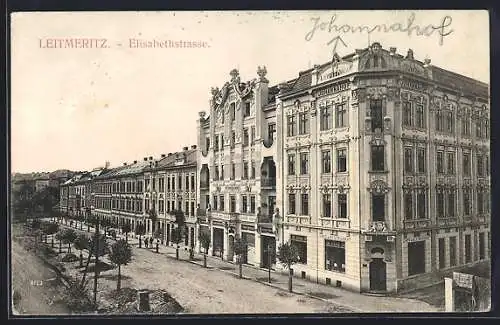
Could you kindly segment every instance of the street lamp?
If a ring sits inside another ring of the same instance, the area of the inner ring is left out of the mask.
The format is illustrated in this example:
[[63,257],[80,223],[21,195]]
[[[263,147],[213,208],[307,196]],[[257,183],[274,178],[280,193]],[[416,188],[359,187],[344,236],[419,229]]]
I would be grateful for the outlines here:
[[272,255],[271,248],[272,250],[272,245],[270,244],[269,243],[267,247],[268,253],[268,283],[271,283],[271,271]]

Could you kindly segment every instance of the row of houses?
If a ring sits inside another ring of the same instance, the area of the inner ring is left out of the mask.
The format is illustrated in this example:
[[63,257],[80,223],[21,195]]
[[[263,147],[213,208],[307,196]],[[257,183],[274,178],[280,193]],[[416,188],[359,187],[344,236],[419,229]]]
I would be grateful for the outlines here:
[[270,87],[266,67],[258,67],[256,77],[244,82],[236,69],[231,70],[227,83],[211,89],[209,110],[200,112],[197,125],[197,144],[172,154],[150,157],[114,168],[102,168],[73,179],[61,186],[61,208],[63,213],[90,213],[135,225],[145,223],[149,232],[152,228],[148,214],[151,209],[158,213],[157,227],[164,229],[164,240],[168,242],[174,219],[168,213],[179,208],[186,216],[186,245],[199,249],[196,239],[201,232],[209,233],[211,240],[210,254],[232,261],[235,237],[242,237],[249,247],[244,262],[263,267],[276,266],[275,252],[280,243],[289,242],[297,248],[299,259],[293,274],[312,281],[350,288],[357,291],[392,292],[432,281],[432,275],[490,258],[490,180],[489,85],[434,66],[429,59],[417,61],[411,49],[403,56],[393,47],[386,49],[376,42],[370,46],[343,57],[335,55],[331,61],[300,72],[297,78]]

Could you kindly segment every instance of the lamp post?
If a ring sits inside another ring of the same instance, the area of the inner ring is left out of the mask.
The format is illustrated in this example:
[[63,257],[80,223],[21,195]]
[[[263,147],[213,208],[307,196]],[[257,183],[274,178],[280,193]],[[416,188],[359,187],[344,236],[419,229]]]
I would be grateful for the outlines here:
[[267,247],[268,253],[268,283],[271,283],[271,271],[272,255],[271,251],[272,245],[270,244],[269,243]]

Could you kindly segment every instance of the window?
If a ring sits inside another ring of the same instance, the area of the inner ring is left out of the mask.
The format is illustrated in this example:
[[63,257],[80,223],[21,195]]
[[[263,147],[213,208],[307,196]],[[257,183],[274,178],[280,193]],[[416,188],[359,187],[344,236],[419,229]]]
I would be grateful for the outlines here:
[[447,173],[452,175],[455,174],[455,154],[452,152],[448,152],[447,155]]
[[181,190],[182,186],[182,176],[179,175],[178,178],[178,189]]
[[[150,208],[150,203],[149,199],[145,199],[145,206],[144,208],[145,212],[148,212]],[[124,208],[124,202],[122,199],[120,202],[120,209],[123,210]]]
[[419,241],[415,242],[408,242],[408,274],[409,276],[417,274],[425,273],[425,241]]
[[413,149],[408,147],[404,149],[404,171],[407,173],[413,173]]
[[205,151],[208,152],[210,148],[210,139],[208,136],[205,140]]
[[457,246],[456,242],[456,238],[454,235],[453,237],[449,237],[449,253],[450,263],[450,267],[452,267],[456,266],[457,262],[456,255]]
[[382,145],[372,145],[371,148],[371,167],[372,171],[384,171],[384,146]]
[[303,193],[302,195],[301,193],[301,215],[307,216],[308,214],[309,216],[309,206],[308,195],[307,193]]
[[446,131],[449,133],[454,133],[454,120],[453,113],[451,112],[446,112]]
[[436,111],[435,118],[435,125],[436,131],[442,132],[443,130],[444,132],[444,125],[443,112],[441,111]]
[[307,115],[307,113],[299,113],[299,134],[303,135],[304,134],[308,134],[309,132],[309,121]]
[[186,175],[185,178],[185,190],[188,190],[189,188],[189,175]]
[[477,208],[478,214],[483,214],[484,212],[484,204],[483,193],[481,192],[477,192]]
[[295,154],[288,154],[288,175],[295,175]]
[[463,170],[463,174],[466,176],[470,176],[471,170],[471,166],[470,153],[466,152],[465,152],[463,154],[463,160],[462,164]]
[[218,197],[219,196],[215,195],[213,197],[213,209],[217,211],[218,209]]
[[251,132],[250,145],[252,146],[254,145],[254,141],[256,136],[255,133],[256,135],[255,130],[255,126],[252,126],[251,128]]
[[230,144],[230,148],[234,148],[235,146],[236,137],[236,133],[233,129],[233,131],[231,131],[231,137]]
[[440,174],[444,174],[444,153],[441,151],[437,151],[436,161],[437,165],[437,173]]
[[425,219],[427,218],[426,209],[426,193],[424,192],[418,192],[417,195],[417,217],[420,219]]
[[230,118],[231,122],[235,121],[235,103],[231,103],[230,106]]
[[325,240],[325,269],[329,271],[334,271],[338,272],[345,273],[345,242],[329,240]]
[[483,161],[483,157],[479,155],[477,155],[477,175],[482,177],[483,176],[484,176],[483,170],[484,172]]
[[294,215],[295,213],[296,215],[296,194],[294,193],[290,193],[288,196],[288,204],[289,202],[288,210],[288,214]]
[[336,124],[336,128],[348,127],[348,120],[346,104],[344,103],[343,103],[341,104],[336,105],[336,120],[335,118]]
[[340,218],[347,218],[347,194],[338,194],[337,196],[338,206],[337,217]]
[[337,152],[337,172],[346,172],[347,170],[347,162],[346,149],[338,149]]
[[476,138],[481,138],[482,136],[482,121],[478,120],[476,122]]
[[248,164],[250,163],[246,162],[243,162],[243,179],[248,179]]
[[223,180],[224,178],[224,165],[221,165],[220,168],[220,180]]
[[410,220],[413,219],[413,198],[411,193],[405,193],[404,196],[404,204],[405,218],[406,220]]
[[332,128],[332,117],[331,119],[332,112],[332,108],[331,104],[326,106],[322,107],[320,111],[320,129],[321,131],[328,130]]
[[322,151],[322,173],[331,173],[331,154],[330,150],[326,150]]
[[438,192],[436,196],[436,200],[437,216],[439,218],[444,218],[444,195],[442,192]]
[[371,123],[371,128],[372,132],[378,131],[376,130],[382,131],[383,125],[382,99],[377,99],[376,100],[372,100],[370,101]]
[[241,211],[242,213],[246,213],[248,210],[248,200],[246,195],[242,195],[242,206]]
[[470,196],[470,190],[466,189],[464,189],[463,192],[463,214],[466,216],[470,215],[471,211]]
[[439,269],[441,269],[445,268],[446,264],[445,266],[445,238],[439,238],[438,242],[439,260]]
[[215,152],[219,151],[219,136],[217,135],[215,135],[214,147],[214,151],[217,151]]
[[235,213],[236,211],[236,197],[233,195],[231,195],[230,198],[230,211],[231,213]]
[[236,164],[232,163],[230,165],[231,170],[230,168],[230,179],[233,180],[235,179],[235,165]]
[[403,125],[406,126],[412,126],[412,113],[411,102],[408,101],[404,101],[402,106],[403,108]]
[[425,123],[424,106],[421,104],[416,104],[416,124],[417,128],[425,129]]
[[470,263],[472,260],[472,251],[471,240],[471,236],[470,234],[466,234],[465,237],[465,263]]
[[185,208],[184,212],[187,216],[189,213],[189,202],[186,201],[185,204]]
[[164,187],[164,183],[165,179],[162,177],[160,178],[159,179],[159,190],[160,192],[164,192],[165,188]]
[[385,195],[373,194],[372,197],[372,220],[375,221],[384,221],[385,219]]
[[219,209],[220,211],[224,211],[225,209],[224,195],[220,195],[219,198]]
[[426,159],[426,152],[425,148],[417,148],[417,172],[420,173],[425,173]]
[[323,194],[323,217],[328,218],[332,217],[331,216],[331,195],[329,194]]
[[250,112],[251,103],[249,102],[245,102],[244,105],[244,117],[246,117],[250,116],[251,110]]
[[191,187],[191,191],[195,191],[195,176],[193,175],[191,175],[191,185],[190,183]]
[[292,235],[291,236],[290,244],[294,246],[298,252],[299,260],[297,263],[303,264],[307,264],[307,237],[304,236]]
[[287,117],[287,135],[288,137],[295,136],[296,134],[296,125],[295,116],[291,115]]
[[[164,213],[164,202],[163,200],[159,200],[159,213]],[[128,206],[128,210],[130,210],[130,205],[129,203],[131,202],[126,202],[129,204],[127,204]]]
[[300,153],[300,173],[301,175],[305,175],[308,174],[308,153]]
[[256,207],[256,199],[255,195],[251,195],[250,198],[250,211],[251,213],[255,213]]
[[249,136],[248,129],[244,129],[243,132],[243,146],[245,147],[249,145]]
[[470,119],[468,116],[464,116],[463,118],[462,116],[462,135],[465,136],[469,137],[470,135]]
[[275,138],[276,130],[276,123],[269,123],[268,126],[268,137],[269,139],[273,139]]
[[253,179],[255,178],[255,163],[253,160],[251,163],[251,173],[250,178]]
[[480,232],[482,233],[479,233],[479,260],[484,260],[485,258],[485,236],[484,232]]

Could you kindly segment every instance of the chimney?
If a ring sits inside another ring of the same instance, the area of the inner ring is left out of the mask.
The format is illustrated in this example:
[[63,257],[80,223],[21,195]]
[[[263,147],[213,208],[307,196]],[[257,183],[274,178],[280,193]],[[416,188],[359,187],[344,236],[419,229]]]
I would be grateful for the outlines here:
[[144,161],[147,161],[149,159],[146,157],[144,157]]
[[165,154],[161,154],[161,158],[165,158],[167,156]]
[[125,162],[124,161],[123,166],[127,166],[127,162]]
[[134,164],[138,163],[137,162],[137,160],[134,160]]
[[192,145],[191,148],[193,150],[194,150],[198,147],[196,145]]
[[172,154],[173,153],[168,153],[168,156],[171,156]]
[[110,163],[111,162],[107,161],[105,163],[105,167],[107,170],[110,166]]
[[187,145],[186,147],[183,147],[183,151],[187,151],[188,149]]
[[152,155],[151,157],[150,155],[149,160],[152,161],[153,159]]

